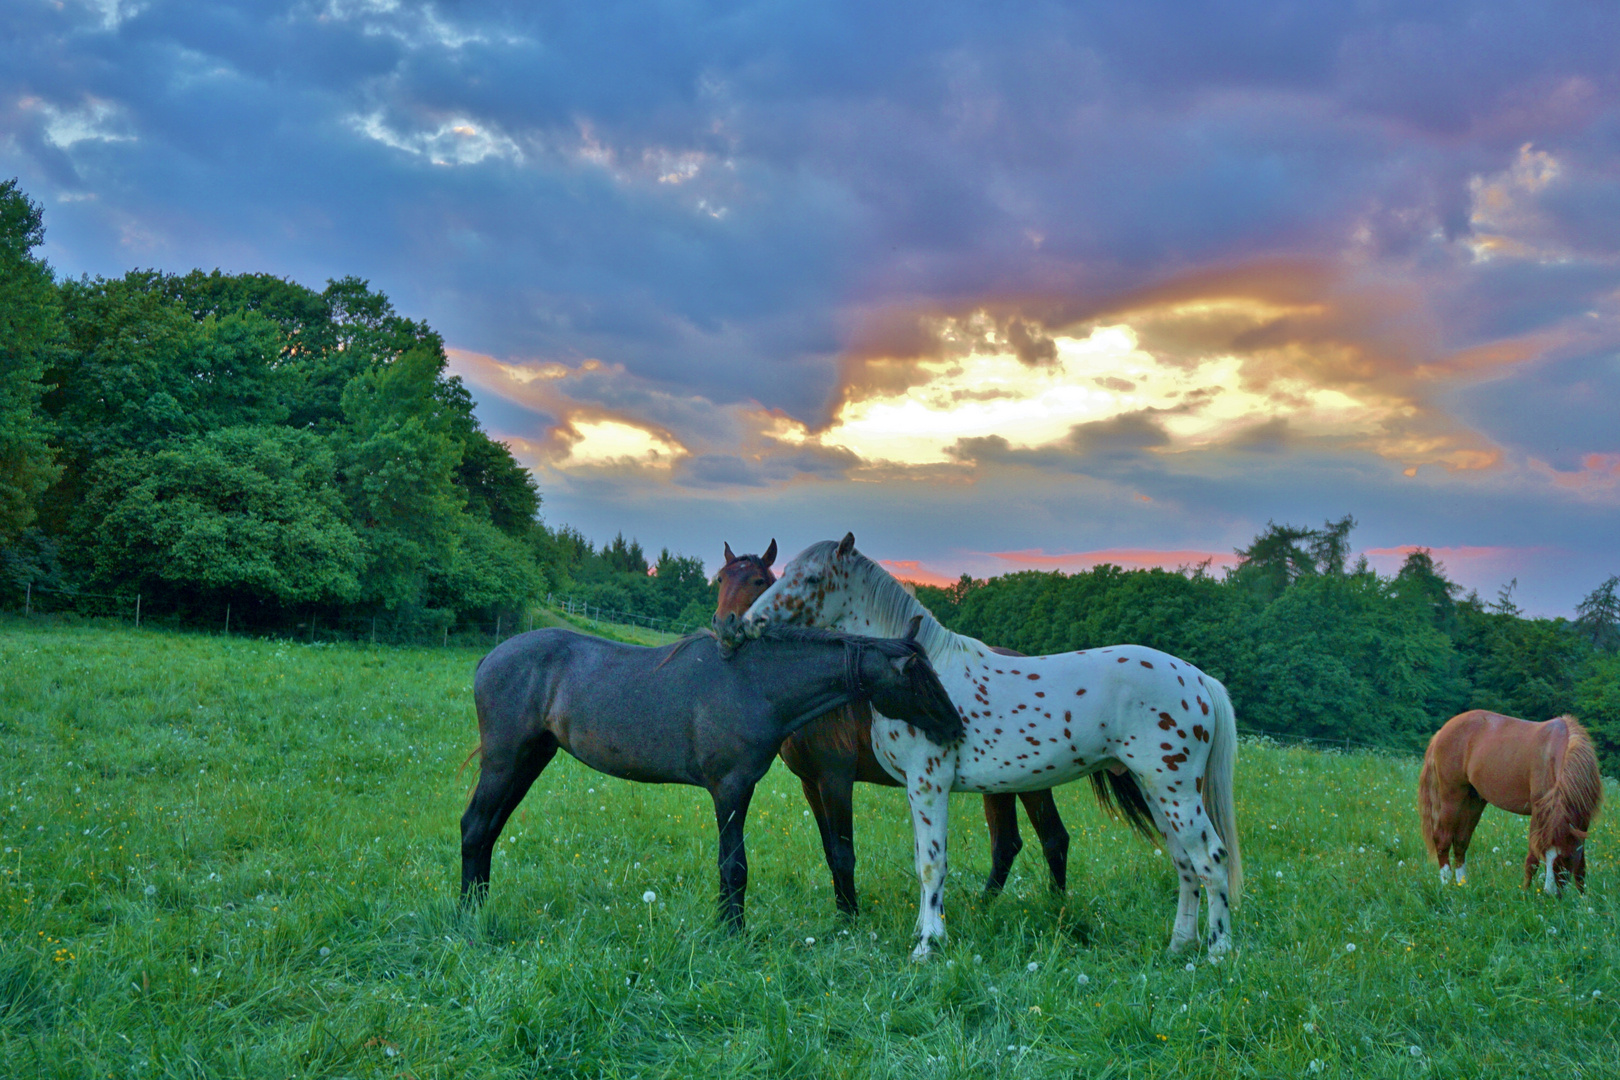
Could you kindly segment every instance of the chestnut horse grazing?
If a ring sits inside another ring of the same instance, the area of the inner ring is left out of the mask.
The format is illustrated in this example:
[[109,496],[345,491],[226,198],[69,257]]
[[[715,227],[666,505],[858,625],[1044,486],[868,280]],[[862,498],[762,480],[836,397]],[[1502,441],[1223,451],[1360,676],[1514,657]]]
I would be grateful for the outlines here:
[[1453,716],[1430,740],[1420,774],[1418,799],[1425,844],[1439,862],[1441,883],[1466,884],[1466,852],[1486,804],[1531,817],[1524,881],[1527,888],[1538,866],[1544,869],[1543,891],[1556,896],[1561,882],[1571,879],[1584,892],[1585,868],[1584,840],[1602,801],[1602,782],[1592,742],[1577,720],[1566,715],[1537,724],[1478,709]]
[[[858,914],[858,897],[854,882],[853,785],[858,782],[894,787],[904,786],[881,766],[871,747],[871,710],[863,700],[826,714],[793,734],[781,745],[780,756],[800,781],[820,832],[839,910],[848,915]],[[1066,888],[1066,867],[1069,839],[1049,788],[1017,794],[985,794],[984,811],[991,840],[992,862],[984,893],[994,896],[1004,888],[1012,864],[1023,845],[1017,822],[1016,804],[1020,799],[1040,839],[1049,868],[1052,891],[1062,893]],[[763,555],[735,555],[725,543],[725,563],[717,576],[720,590],[716,620],[734,612],[740,616],[776,579],[771,567],[778,551],[774,538]],[[1137,826],[1149,819],[1139,792],[1127,777],[1112,777],[1114,790],[1098,784],[1099,797],[1109,808],[1117,803]],[[995,648],[1002,655],[1022,655],[1010,650]]]

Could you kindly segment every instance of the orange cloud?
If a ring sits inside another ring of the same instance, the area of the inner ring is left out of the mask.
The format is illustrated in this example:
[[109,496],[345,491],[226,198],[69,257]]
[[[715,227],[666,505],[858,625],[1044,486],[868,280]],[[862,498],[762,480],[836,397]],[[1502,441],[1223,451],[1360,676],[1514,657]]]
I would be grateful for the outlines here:
[[957,579],[945,576],[927,569],[917,560],[891,560],[881,559],[877,561],[897,579],[915,584],[944,588],[955,584]]

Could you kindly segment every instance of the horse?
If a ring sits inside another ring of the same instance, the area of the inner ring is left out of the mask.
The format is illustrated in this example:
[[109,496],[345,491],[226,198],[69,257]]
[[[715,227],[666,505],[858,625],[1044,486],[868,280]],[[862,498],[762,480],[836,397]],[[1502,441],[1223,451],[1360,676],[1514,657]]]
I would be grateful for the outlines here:
[[949,631],[879,565],[857,551],[850,533],[840,541],[817,542],[795,557],[745,614],[750,629],[783,622],[879,633],[922,614],[920,641],[965,724],[963,741],[944,747],[920,739],[900,724],[880,715],[874,718],[871,743],[886,769],[907,782],[921,895],[914,960],[924,960],[944,934],[943,890],[947,869],[946,832],[949,791],[1006,793],[1039,790],[1119,766],[1130,773],[1153,827],[1163,836],[1180,878],[1179,906],[1168,950],[1177,954],[1196,941],[1201,883],[1209,885],[1207,949],[1216,956],[1230,949],[1230,908],[1241,892],[1242,873],[1233,794],[1237,740],[1234,711],[1223,685],[1188,662],[1147,647],[1122,645],[1026,658],[1002,657],[978,640]]
[[[839,912],[852,916],[858,914],[858,898],[854,882],[853,785],[858,782],[894,787],[903,786],[884,769],[872,751],[870,710],[863,702],[856,702],[822,716],[787,738],[779,755],[799,780],[818,826]],[[1064,827],[1050,789],[1017,794],[985,794],[984,813],[991,840],[992,865],[984,889],[986,897],[1000,894],[1022,845],[1015,807],[1020,799],[1041,842],[1049,870],[1052,892],[1065,892],[1069,835]],[[770,568],[778,551],[774,538],[763,555],[736,555],[724,544],[725,563],[717,574],[719,590],[716,618],[743,613],[776,579]],[[1007,656],[1024,654],[992,646],[993,651]],[[1107,802],[1112,793],[1099,785],[1099,797]],[[1100,784],[1105,773],[1093,776]]]
[[795,627],[749,639],[734,616],[715,633],[701,632],[664,647],[637,647],[552,627],[509,638],[484,657],[475,671],[474,696],[480,732],[478,783],[462,818],[462,900],[477,902],[487,894],[493,847],[511,813],[560,748],[597,771],[637,782],[691,784],[710,792],[719,834],[720,910],[726,926],[741,930],[747,871],[743,826],[756,783],[765,775],[783,739],[807,722],[853,699],[871,700],[912,727],[923,739],[945,744],[961,736],[961,721],[917,641],[915,625],[902,637],[883,639]]
[[1418,786],[1418,804],[1426,848],[1437,859],[1441,884],[1454,880],[1451,858],[1455,855],[1455,884],[1467,884],[1466,853],[1486,804],[1531,817],[1523,887],[1528,887],[1538,866],[1544,870],[1543,892],[1557,896],[1561,883],[1572,879],[1578,890],[1585,891],[1585,841],[1604,794],[1593,742],[1573,716],[1563,715],[1538,724],[1482,710],[1470,710],[1449,719],[1431,739],[1425,753]]

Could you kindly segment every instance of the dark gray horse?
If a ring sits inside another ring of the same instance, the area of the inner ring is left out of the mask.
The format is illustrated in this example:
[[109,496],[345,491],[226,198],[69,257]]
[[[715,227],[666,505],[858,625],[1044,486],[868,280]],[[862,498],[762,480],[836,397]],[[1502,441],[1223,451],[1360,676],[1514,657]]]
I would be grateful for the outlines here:
[[660,648],[633,646],[550,628],[514,637],[490,652],[478,666],[474,689],[481,739],[480,780],[462,820],[462,897],[480,897],[488,888],[492,850],[507,819],[560,747],[597,771],[638,782],[692,784],[710,791],[719,831],[720,906],[723,918],[734,928],[742,925],[747,869],[742,830],[751,797],[786,737],[806,723],[852,700],[868,700],[885,715],[907,721],[930,739],[946,745],[962,735],[961,719],[915,640],[916,623],[902,639],[878,639],[798,627],[772,626],[757,638],[743,638],[734,615],[720,637],[703,633]]

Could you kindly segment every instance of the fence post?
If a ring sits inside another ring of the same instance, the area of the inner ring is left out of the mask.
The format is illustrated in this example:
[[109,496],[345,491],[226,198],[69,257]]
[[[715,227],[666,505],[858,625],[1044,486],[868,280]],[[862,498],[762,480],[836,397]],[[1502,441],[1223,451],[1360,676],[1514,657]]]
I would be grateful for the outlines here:
[[225,635],[229,637],[230,629],[230,620],[231,606],[228,601],[225,619]]
[[448,641],[448,636],[449,624],[446,624],[443,633],[442,647],[447,647]]
[[137,593],[135,612],[135,629],[139,630],[141,617],[141,594]]
[[376,618],[374,615],[371,620],[371,643],[374,647],[376,643]]
[[501,631],[502,620],[500,615],[498,615],[495,630],[495,642],[499,643],[501,639],[500,635]]
[[312,613],[310,621],[310,643],[314,644],[315,636],[316,616]]
[[27,585],[27,591],[25,603],[25,617],[31,616],[31,594],[32,584],[30,580]]

